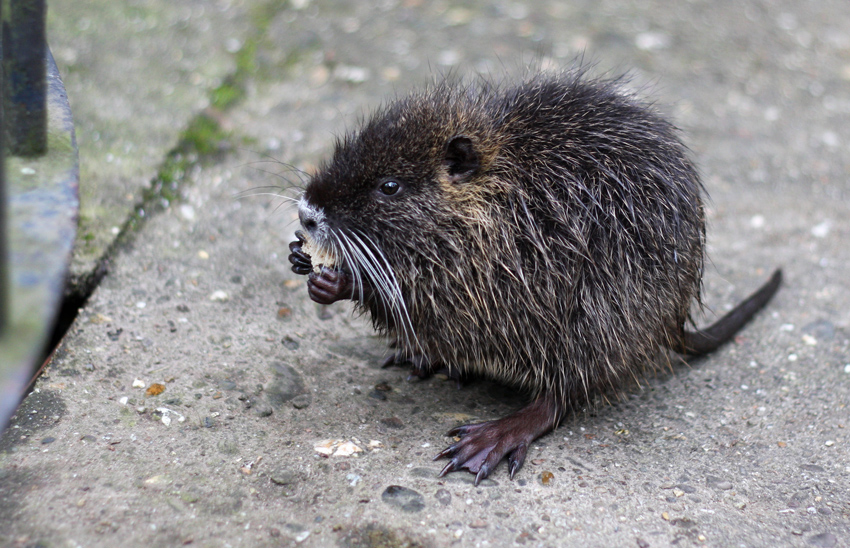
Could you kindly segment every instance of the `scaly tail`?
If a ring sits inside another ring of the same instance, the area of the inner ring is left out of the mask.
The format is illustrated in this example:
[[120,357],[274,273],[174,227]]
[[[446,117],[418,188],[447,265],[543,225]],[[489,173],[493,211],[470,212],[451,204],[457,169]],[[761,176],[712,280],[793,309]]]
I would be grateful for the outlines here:
[[732,338],[736,332],[746,324],[759,310],[765,306],[777,291],[782,281],[782,269],[777,269],[763,286],[710,327],[693,332],[682,329],[682,337],[680,342],[670,348],[678,353],[693,356],[700,356],[711,352]]

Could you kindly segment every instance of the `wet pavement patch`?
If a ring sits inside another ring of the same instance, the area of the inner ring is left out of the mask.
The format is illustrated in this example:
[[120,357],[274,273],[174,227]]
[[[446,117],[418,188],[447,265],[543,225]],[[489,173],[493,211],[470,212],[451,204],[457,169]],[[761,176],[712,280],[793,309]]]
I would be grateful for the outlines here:
[[384,502],[389,505],[400,509],[405,512],[412,513],[418,512],[424,509],[425,505],[424,497],[418,492],[408,488],[396,485],[391,485],[382,493],[381,497]]
[[344,548],[424,548],[426,545],[420,542],[407,538],[401,534],[374,524],[369,524],[364,527],[360,527],[349,530],[340,538],[339,545]]
[[271,362],[271,369],[274,379],[266,389],[266,397],[269,403],[275,408],[279,409],[286,403],[307,392],[304,382],[300,374],[293,368],[287,364],[279,361]]
[[40,430],[54,426],[66,413],[66,405],[58,392],[47,390],[41,390],[32,393],[26,398],[13,416],[9,426],[0,438],[0,451],[9,451],[15,446],[25,444],[34,433]]

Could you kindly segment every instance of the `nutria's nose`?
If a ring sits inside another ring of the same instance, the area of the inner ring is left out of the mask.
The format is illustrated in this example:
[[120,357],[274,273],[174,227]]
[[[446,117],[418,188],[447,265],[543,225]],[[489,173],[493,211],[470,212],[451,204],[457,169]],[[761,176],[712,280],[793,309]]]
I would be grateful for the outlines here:
[[313,234],[318,227],[317,213],[315,209],[308,206],[306,207],[302,204],[299,208],[299,219],[302,226],[308,233]]

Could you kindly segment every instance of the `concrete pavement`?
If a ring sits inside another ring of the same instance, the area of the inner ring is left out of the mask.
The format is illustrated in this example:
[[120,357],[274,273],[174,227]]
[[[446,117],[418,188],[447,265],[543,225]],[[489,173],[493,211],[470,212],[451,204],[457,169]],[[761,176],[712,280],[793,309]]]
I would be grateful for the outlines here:
[[[850,6],[841,1],[799,2],[560,2],[448,4],[413,0],[342,4],[327,1],[70,3],[51,3],[51,42],[72,103],[80,145],[83,220],[74,279],[89,280],[100,264],[110,266],[0,443],[0,544],[12,546],[672,546],[843,546],[850,543],[850,293],[850,218]],[[633,86],[652,96],[683,130],[710,192],[706,322],[750,293],[776,265],[784,268],[787,282],[770,306],[731,344],[714,354],[628,388],[621,400],[579,412],[531,448],[527,463],[512,483],[503,466],[477,488],[465,472],[439,479],[432,458],[449,440],[442,435],[459,422],[500,417],[523,403],[512,391],[481,380],[457,391],[451,381],[406,382],[407,371],[377,367],[387,347],[344,303],[321,309],[308,300],[303,280],[290,273],[286,257],[297,219],[287,197],[297,195],[298,170],[308,171],[329,153],[334,138],[380,102],[431,80],[436,72],[517,74],[527,62],[566,67],[580,54],[597,62],[596,73],[631,71]],[[215,121],[213,152],[192,152],[168,197],[145,191],[200,114]],[[235,75],[234,101],[218,103],[214,92]],[[162,211],[128,224],[143,199]]]

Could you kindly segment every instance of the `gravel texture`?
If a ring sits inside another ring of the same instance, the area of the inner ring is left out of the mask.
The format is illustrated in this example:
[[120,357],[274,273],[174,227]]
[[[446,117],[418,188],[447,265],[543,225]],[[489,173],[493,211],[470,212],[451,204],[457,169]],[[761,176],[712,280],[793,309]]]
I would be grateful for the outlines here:
[[[134,240],[110,257],[112,268],[89,300],[0,443],[0,545],[17,546],[599,546],[664,547],[844,546],[850,544],[850,252],[850,6],[844,1],[642,2],[472,2],[461,6],[414,0],[338,4],[332,1],[131,3],[79,3],[51,2],[52,42],[75,112],[84,174],[121,179],[107,153],[126,138],[118,119],[138,128],[157,112],[156,135],[120,147],[138,181],[154,176],[158,153],[204,101],[192,86],[194,70],[169,70],[176,57],[201,71],[226,66],[231,17],[249,27],[259,13],[270,14],[244,98],[221,119],[245,141],[218,161],[198,165],[180,200],[148,220]],[[461,422],[499,417],[523,404],[521,395],[482,380],[457,389],[453,380],[406,381],[407,370],[379,368],[387,346],[342,302],[322,309],[308,300],[304,280],[289,272],[286,255],[298,221],[290,202],[294,183],[329,153],[334,138],[381,102],[446,72],[515,75],[531,61],[545,67],[569,66],[582,53],[598,73],[632,71],[632,83],[677,122],[697,159],[709,194],[709,263],[705,279],[706,323],[748,294],[777,266],[784,267],[786,283],[769,307],[731,343],[714,354],[628,387],[619,400],[579,411],[529,450],[527,463],[511,482],[503,465],[477,487],[467,472],[436,478],[441,466],[430,459],[448,443],[445,432]],[[112,64],[125,67],[119,79],[99,79]],[[137,83],[155,91],[135,95],[127,91]],[[108,120],[113,133],[91,139]],[[89,207],[98,201],[97,187],[88,193]]]

